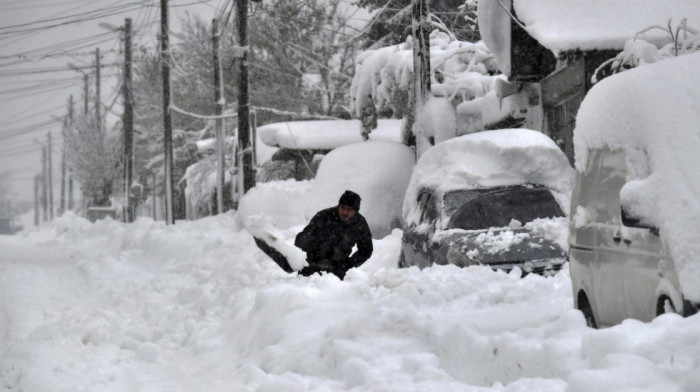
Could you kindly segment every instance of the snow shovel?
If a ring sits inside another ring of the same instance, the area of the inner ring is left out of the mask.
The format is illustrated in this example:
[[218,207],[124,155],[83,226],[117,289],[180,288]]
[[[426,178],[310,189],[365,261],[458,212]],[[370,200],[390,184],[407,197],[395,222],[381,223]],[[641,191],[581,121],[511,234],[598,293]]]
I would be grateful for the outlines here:
[[266,254],[278,265],[286,272],[291,273],[295,271],[290,265],[286,257],[281,253],[271,246],[264,240],[258,237],[253,237],[255,242],[259,249],[260,249]]

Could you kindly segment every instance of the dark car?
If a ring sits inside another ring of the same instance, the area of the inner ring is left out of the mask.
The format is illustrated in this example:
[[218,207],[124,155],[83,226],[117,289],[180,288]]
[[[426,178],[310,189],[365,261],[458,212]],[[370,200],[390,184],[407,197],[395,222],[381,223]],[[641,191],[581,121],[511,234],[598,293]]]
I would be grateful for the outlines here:
[[[417,266],[422,268],[434,264],[453,264],[464,267],[471,265],[485,265],[508,271],[517,266],[525,273],[537,273],[542,274],[559,270],[565,261],[566,251],[551,240],[531,230],[525,224],[540,219],[565,217],[564,212],[549,190],[541,186],[524,185],[516,186],[454,191],[446,193],[441,199],[434,191],[424,189],[419,194],[420,221],[418,225],[413,225],[405,228],[402,240],[402,248],[399,263],[400,267]],[[437,226],[437,221],[448,222],[443,230]]]
[[572,170],[565,156],[550,138],[539,132],[523,129],[512,129],[480,132],[448,140],[429,149],[416,164],[406,196],[403,213],[404,222],[399,267],[417,266],[422,268],[435,264],[453,264],[459,266],[483,265],[507,271],[519,267],[523,274],[534,273],[547,275],[559,270],[567,259],[566,241],[568,230],[567,210],[571,184]]

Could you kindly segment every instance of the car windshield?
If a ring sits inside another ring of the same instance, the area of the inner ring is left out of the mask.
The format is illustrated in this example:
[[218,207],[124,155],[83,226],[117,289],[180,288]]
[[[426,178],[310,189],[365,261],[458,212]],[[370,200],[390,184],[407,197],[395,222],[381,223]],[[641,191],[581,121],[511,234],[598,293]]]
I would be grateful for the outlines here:
[[479,196],[465,196],[462,200],[466,202],[459,208],[450,221],[449,228],[470,230],[487,229],[493,227],[504,227],[509,226],[512,220],[516,220],[523,224],[527,223],[539,218],[564,217],[563,211],[548,189],[535,187],[514,187],[485,193],[482,189]]

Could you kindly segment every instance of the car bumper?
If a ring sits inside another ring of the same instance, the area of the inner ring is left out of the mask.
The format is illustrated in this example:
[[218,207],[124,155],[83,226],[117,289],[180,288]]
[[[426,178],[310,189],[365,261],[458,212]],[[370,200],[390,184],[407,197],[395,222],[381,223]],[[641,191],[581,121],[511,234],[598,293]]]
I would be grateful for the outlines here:
[[533,273],[545,276],[549,276],[554,274],[559,271],[567,260],[563,258],[533,260],[514,262],[492,263],[484,264],[496,270],[502,270],[509,272],[518,267],[522,272],[523,277],[528,274]]

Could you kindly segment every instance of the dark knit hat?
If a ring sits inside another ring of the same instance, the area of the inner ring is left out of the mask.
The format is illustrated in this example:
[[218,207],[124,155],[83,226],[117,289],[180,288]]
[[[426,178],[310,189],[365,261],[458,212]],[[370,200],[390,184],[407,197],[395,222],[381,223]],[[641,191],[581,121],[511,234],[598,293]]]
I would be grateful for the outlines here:
[[346,190],[342,195],[339,200],[339,205],[343,205],[349,207],[353,209],[357,212],[360,208],[361,197],[356,193],[349,190]]

